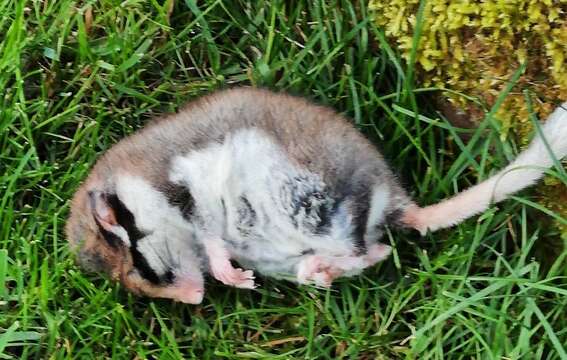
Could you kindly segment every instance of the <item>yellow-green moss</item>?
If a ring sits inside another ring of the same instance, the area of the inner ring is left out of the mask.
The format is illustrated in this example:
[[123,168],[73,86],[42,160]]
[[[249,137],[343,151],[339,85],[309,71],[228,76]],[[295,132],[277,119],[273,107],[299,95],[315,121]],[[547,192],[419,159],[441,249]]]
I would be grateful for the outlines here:
[[[421,81],[427,85],[448,88],[484,99],[488,105],[492,105],[510,77],[519,68],[521,63],[527,62],[527,69],[514,92],[510,93],[496,115],[503,125],[503,137],[512,129],[524,144],[532,130],[523,94],[518,89],[529,88],[541,101],[535,102],[535,110],[542,119],[554,109],[553,103],[567,100],[567,0],[492,0],[482,1],[462,0],[456,1],[428,0],[425,7],[423,28],[416,59]],[[370,7],[378,24],[395,44],[404,57],[409,59],[419,0],[370,0]],[[563,184],[555,183],[541,189],[541,193],[546,195],[542,202],[567,219],[567,190]],[[468,106],[463,100],[455,96],[447,95],[458,106]],[[563,230],[567,235],[567,226]]]

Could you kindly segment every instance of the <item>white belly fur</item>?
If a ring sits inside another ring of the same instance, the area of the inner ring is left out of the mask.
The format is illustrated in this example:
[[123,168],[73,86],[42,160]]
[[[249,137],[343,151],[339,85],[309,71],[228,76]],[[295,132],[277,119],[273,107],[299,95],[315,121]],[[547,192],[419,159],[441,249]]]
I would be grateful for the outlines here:
[[[189,187],[195,201],[197,210],[202,222],[202,233],[198,235],[201,241],[206,241],[207,237],[223,237],[229,251],[235,260],[266,275],[285,277],[294,273],[297,264],[305,252],[333,256],[351,255],[354,250],[352,237],[352,218],[343,204],[334,211],[328,230],[323,235],[308,231],[311,219],[296,209],[294,215],[299,220],[296,226],[290,218],[292,194],[285,185],[296,180],[301,181],[300,185],[295,184],[295,194],[302,191],[303,186],[307,189],[321,188],[325,186],[318,175],[309,172],[292,163],[283,150],[268,136],[256,129],[245,129],[237,132],[228,137],[223,144],[215,144],[203,149],[173,159],[169,180]],[[247,202],[254,211],[248,213],[249,217],[255,214],[253,226],[243,232],[238,227],[242,227],[242,212],[237,211]]]

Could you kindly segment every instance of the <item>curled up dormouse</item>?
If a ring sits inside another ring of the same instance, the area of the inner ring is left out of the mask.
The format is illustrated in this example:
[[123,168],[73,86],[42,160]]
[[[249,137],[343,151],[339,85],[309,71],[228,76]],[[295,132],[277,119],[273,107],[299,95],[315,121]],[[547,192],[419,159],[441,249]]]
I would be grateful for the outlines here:
[[315,105],[304,99],[252,88],[239,88],[217,92],[194,101],[177,113],[155,120],[144,128],[119,142],[102,155],[72,200],[71,213],[66,226],[67,237],[83,266],[92,270],[105,272],[132,291],[154,297],[162,297],[195,304],[203,300],[206,273],[225,284],[241,288],[255,288],[254,274],[325,286],[338,277],[353,276],[387,257],[392,249],[379,242],[385,226],[412,228],[423,233],[449,227],[485,210],[490,205],[534,183],[554,161],[567,155],[567,103],[555,110],[531,143],[509,166],[480,184],[432,206],[419,207],[406,193],[380,153],[345,118],[328,108]]

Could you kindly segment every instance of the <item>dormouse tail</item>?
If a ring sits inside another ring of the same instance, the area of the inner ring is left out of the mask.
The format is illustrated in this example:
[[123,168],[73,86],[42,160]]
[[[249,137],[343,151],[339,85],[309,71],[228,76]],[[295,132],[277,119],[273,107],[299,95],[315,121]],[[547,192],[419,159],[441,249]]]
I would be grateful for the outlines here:
[[[450,198],[433,205],[422,208],[414,205],[407,208],[402,217],[403,223],[418,230],[423,234],[429,230],[433,231],[455,225],[470,217],[485,211],[491,204],[501,201],[514,193],[533,184],[542,177],[546,169],[552,166],[554,161],[549,151],[553,152],[555,159],[560,160],[567,155],[567,101],[553,112],[546,122],[541,126],[542,132],[536,135],[526,150],[522,151],[515,160],[498,173],[486,180]],[[549,146],[547,147],[542,135]]]

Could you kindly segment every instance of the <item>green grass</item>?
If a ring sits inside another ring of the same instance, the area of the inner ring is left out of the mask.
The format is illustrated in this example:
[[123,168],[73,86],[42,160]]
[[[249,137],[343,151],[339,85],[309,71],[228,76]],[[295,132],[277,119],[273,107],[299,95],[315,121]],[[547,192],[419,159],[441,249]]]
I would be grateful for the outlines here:
[[[451,126],[430,106],[435,89],[414,89],[415,70],[401,60],[370,20],[364,2],[336,1],[180,1],[165,1],[31,1],[0,0],[0,256],[0,358],[161,358],[315,358],[524,359],[565,359],[567,339],[567,254],[550,222],[549,210],[540,207],[529,190],[459,226],[420,238],[415,233],[389,232],[384,240],[396,248],[393,257],[357,278],[342,280],[329,291],[263,279],[257,291],[232,290],[211,281],[203,305],[193,306],[132,296],[102,277],[80,271],[69,252],[62,232],[70,197],[100,153],[156,115],[176,110],[184,101],[220,88],[241,84],[263,86],[302,95],[346,113],[366,135],[376,142],[421,204],[432,203],[478,181],[505,164],[518,150],[513,143],[500,141],[493,109],[487,109],[487,119],[467,144],[460,137],[471,133]],[[512,92],[513,78],[501,98]],[[565,182],[565,172],[554,172]]]

